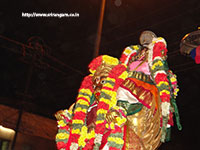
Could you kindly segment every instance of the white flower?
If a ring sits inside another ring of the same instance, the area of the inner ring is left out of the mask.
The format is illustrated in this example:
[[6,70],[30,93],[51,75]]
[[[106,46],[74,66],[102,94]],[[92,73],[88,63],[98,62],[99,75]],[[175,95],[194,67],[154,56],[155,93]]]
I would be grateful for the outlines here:
[[149,50],[148,57],[148,62],[151,68],[153,61],[153,48],[154,44],[152,43],[148,45]]
[[98,143],[101,144],[102,138],[103,135],[101,134],[96,134],[95,137],[94,143]]
[[166,117],[167,116],[168,116],[170,108],[170,103],[168,102],[164,102],[161,104],[162,114],[162,115]]
[[77,150],[78,148],[78,144],[76,143],[72,143],[70,147],[70,150]]

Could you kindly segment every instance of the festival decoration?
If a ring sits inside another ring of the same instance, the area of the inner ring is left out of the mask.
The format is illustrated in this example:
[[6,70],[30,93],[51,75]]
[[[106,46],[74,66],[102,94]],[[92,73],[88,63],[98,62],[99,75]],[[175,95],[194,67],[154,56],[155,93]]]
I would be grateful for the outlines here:
[[[105,55],[98,57],[91,62],[89,66],[91,74],[89,76],[85,77],[81,85],[74,110],[74,114],[73,117],[65,118],[65,120],[58,121],[59,132],[56,137],[57,145],[58,149],[65,148],[65,149],[76,150],[79,148],[85,149],[91,149],[91,145],[95,144],[93,149],[99,149],[102,139],[103,133],[107,125],[108,130],[109,128],[116,129],[112,133],[108,138],[108,143],[113,143],[115,138],[123,140],[123,134],[120,128],[120,126],[126,122],[125,115],[121,115],[116,118],[117,121],[114,125],[113,123],[109,124],[105,122],[105,118],[110,109],[123,113],[116,105],[117,100],[116,99],[116,91],[120,85],[128,75],[126,71],[126,65],[119,63],[118,59]],[[97,109],[96,128],[89,132],[85,122],[88,108],[91,104],[91,98],[94,91],[92,87],[93,83],[92,78],[99,67],[104,64],[114,66],[106,78],[105,83],[102,88],[101,93],[99,100]],[[67,125],[67,121],[71,122],[72,126],[71,131],[69,125]],[[119,148],[120,143],[115,143]],[[113,144],[107,144],[111,147],[113,147]],[[121,136],[117,137],[119,131]],[[121,148],[123,145],[121,143]]]
[[57,113],[56,116],[58,120],[58,132],[56,136],[57,148],[60,150],[96,150],[103,149],[114,150],[137,149],[143,149],[154,150],[158,147],[160,142],[164,142],[169,140],[168,136],[170,127],[173,126],[173,112],[175,115],[178,128],[181,129],[180,119],[175,99],[179,90],[178,88],[176,75],[169,69],[166,61],[167,55],[166,41],[160,37],[156,37],[156,35],[151,32],[144,32],[140,38],[142,45],[132,45],[125,48],[121,56],[120,61],[116,58],[106,55],[102,55],[92,60],[92,61],[89,65],[89,70],[91,74],[85,77],[82,82],[79,90],[76,102],[69,110],[65,110]]

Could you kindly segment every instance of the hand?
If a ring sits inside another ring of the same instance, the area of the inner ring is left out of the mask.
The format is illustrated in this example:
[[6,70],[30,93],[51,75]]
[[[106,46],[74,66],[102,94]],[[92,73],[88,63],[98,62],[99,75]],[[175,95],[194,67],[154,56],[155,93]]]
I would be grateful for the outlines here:
[[109,111],[106,116],[106,120],[109,124],[110,123],[112,122],[117,123],[116,117],[120,116],[119,112],[112,110],[114,111]]
[[56,119],[59,121],[64,119],[64,115],[63,114],[64,110],[60,110],[56,112],[55,115]]

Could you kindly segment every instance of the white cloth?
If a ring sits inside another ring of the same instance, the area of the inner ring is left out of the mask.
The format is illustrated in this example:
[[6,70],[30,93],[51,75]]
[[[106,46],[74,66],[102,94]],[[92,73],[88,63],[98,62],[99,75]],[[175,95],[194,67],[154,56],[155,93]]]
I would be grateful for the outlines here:
[[116,96],[117,100],[120,100],[127,101],[131,104],[134,104],[139,102],[137,98],[134,96],[127,90],[121,87],[119,87],[117,91],[117,98]]

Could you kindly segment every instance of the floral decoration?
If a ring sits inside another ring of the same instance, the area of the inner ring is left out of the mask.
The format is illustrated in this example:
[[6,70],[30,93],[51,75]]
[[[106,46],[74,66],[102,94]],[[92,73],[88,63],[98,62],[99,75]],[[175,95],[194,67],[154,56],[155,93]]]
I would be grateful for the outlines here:
[[[99,149],[104,131],[106,128],[106,123],[105,118],[107,113],[112,107],[116,106],[116,91],[120,85],[126,78],[129,75],[126,71],[126,65],[119,63],[118,59],[111,57],[107,55],[103,55],[94,59],[89,65],[89,69],[92,74],[85,77],[81,84],[78,95],[72,118],[65,119],[58,122],[59,126],[59,131],[56,137],[57,141],[56,140],[58,149],[63,149],[78,150],[80,147],[84,150],[95,149]],[[87,111],[90,106],[90,100],[94,91],[92,87],[93,85],[92,79],[97,69],[102,63],[104,63],[115,66],[110,72],[102,88],[99,101],[97,108],[97,116],[95,124],[97,127],[89,132],[87,127],[86,122]],[[122,117],[117,118],[117,125],[120,126],[127,120]],[[119,128],[114,132],[123,132]],[[68,124],[71,121],[72,127],[70,128]],[[121,140],[123,140],[123,136],[120,136]],[[111,142],[114,138],[110,138]]]

